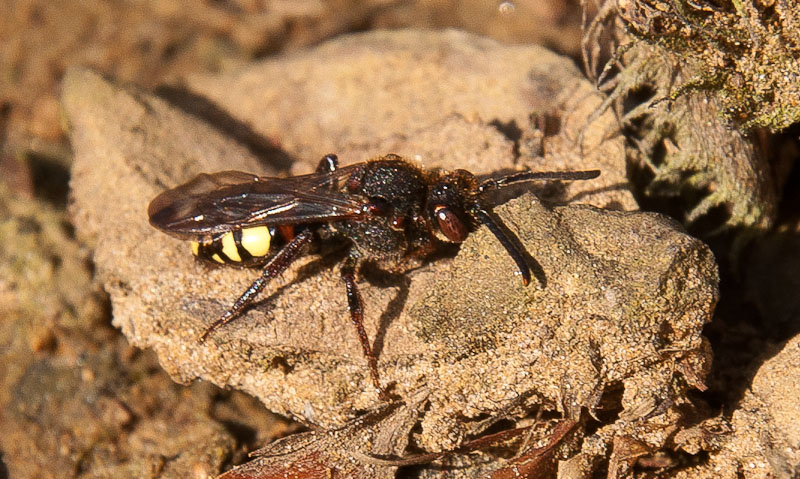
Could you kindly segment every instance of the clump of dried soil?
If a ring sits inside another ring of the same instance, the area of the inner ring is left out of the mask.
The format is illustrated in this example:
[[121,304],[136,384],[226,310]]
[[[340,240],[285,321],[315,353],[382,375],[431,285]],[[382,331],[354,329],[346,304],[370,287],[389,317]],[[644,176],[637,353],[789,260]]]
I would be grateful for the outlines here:
[[[181,382],[199,378],[252,393],[273,410],[328,428],[342,426],[349,418],[382,405],[371,388],[355,334],[347,323],[343,286],[329,261],[309,256],[267,288],[264,301],[202,345],[195,338],[256,276],[254,271],[207,267],[192,260],[188,247],[148,226],[145,207],[156,194],[205,170],[236,169],[270,175],[308,172],[321,154],[334,151],[347,163],[390,152],[418,159],[428,166],[465,167],[481,174],[529,166],[539,169],[602,169],[599,180],[536,190],[553,201],[575,200],[618,209],[636,208],[626,186],[624,150],[610,114],[591,117],[602,101],[569,62],[536,47],[508,47],[457,32],[425,33],[409,31],[342,38],[314,50],[259,64],[228,77],[195,79],[193,93],[210,98],[223,111],[285,149],[260,161],[242,144],[156,98],[119,89],[88,72],[74,71],[65,82],[64,102],[76,155],[73,177],[74,215],[79,234],[94,246],[98,275],[111,296],[115,323],[135,345],[155,350],[163,367]],[[368,454],[401,453],[415,423],[422,427],[412,438],[416,447],[433,452],[457,447],[501,418],[520,419],[534,410],[575,422],[584,444],[568,453],[584,472],[607,460],[622,472],[634,446],[647,453],[665,446],[681,424],[688,388],[701,387],[711,357],[700,333],[713,311],[717,293],[716,267],[708,249],[663,216],[575,206],[553,208],[526,194],[496,210],[538,265],[536,284],[523,288],[501,246],[483,230],[469,237],[455,258],[431,262],[399,279],[373,274],[360,284],[367,308],[366,327],[380,355],[380,374],[409,405],[396,421],[380,421],[361,436],[354,430],[349,462]],[[392,477],[394,465],[373,466],[362,477]],[[600,418],[590,429],[583,409]]]

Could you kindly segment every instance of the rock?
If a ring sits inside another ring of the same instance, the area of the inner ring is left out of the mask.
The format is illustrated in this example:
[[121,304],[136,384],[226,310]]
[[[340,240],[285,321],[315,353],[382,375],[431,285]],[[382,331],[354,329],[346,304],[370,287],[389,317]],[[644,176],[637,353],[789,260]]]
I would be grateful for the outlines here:
[[[797,385],[800,379],[800,336],[796,336],[783,345],[779,352],[761,364],[753,379],[752,385],[730,416],[729,424],[720,418],[711,418],[677,436],[676,443],[694,454],[700,449],[710,452],[708,460],[681,472],[678,478],[732,478],[743,477],[748,479],[775,478],[795,478],[800,472],[800,403],[797,396]],[[695,443],[700,439],[699,449]]]
[[[752,386],[752,394],[763,403],[767,412],[771,418],[769,422],[775,428],[771,431],[773,446],[785,445],[785,448],[775,447],[776,452],[782,456],[786,456],[787,461],[795,471],[800,470],[800,418],[800,403],[798,399],[796,385],[800,383],[800,336],[796,336],[785,344],[781,351],[762,365],[754,378]],[[790,459],[790,450],[794,453]]]
[[[600,100],[570,62],[536,47],[505,46],[460,33],[385,32],[343,38],[304,53],[265,62],[233,76],[191,81],[193,90],[287,151],[270,158],[303,157],[288,168],[292,174],[309,172],[322,153],[337,152],[345,164],[392,152],[421,160],[426,167],[468,167],[481,175],[525,166],[540,169],[602,169],[598,180],[529,188],[551,201],[579,200],[596,206],[552,206],[527,193],[495,209],[539,267],[533,285],[523,287],[506,252],[484,228],[469,237],[455,258],[429,262],[401,277],[369,273],[360,284],[366,307],[365,326],[378,354],[381,377],[401,399],[428,390],[417,445],[432,451],[451,449],[481,430],[482,419],[521,416],[536,407],[576,419],[582,408],[595,411],[602,398],[610,398],[619,415],[596,440],[608,444],[618,432],[659,448],[665,442],[664,428],[675,422],[686,389],[701,386],[711,356],[700,332],[710,317],[717,297],[717,270],[710,250],[664,217],[653,214],[603,210],[596,207],[636,209],[626,185],[623,149],[610,114],[586,124]],[[195,261],[186,245],[155,230],[147,224],[146,206],[157,193],[207,170],[238,169],[266,175],[287,174],[285,163],[263,164],[249,149],[197,118],[183,113],[159,98],[120,89],[87,71],[72,71],[65,82],[63,99],[76,156],[73,178],[73,212],[78,235],[94,244],[96,269],[111,297],[115,323],[136,346],[155,349],[164,368],[182,383],[199,378],[254,394],[271,410],[326,428],[341,426],[360,412],[380,406],[348,317],[344,288],[331,259],[308,256],[267,287],[256,306],[201,345],[196,338],[257,277],[258,271],[210,267]],[[535,129],[528,118],[534,112],[544,129]]]

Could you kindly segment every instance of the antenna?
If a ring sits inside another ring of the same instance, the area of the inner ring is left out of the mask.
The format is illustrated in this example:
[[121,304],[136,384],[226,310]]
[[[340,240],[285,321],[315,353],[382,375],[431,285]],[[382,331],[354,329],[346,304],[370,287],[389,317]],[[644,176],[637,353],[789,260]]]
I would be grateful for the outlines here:
[[509,185],[528,181],[545,180],[564,180],[568,181],[593,179],[597,177],[601,174],[601,170],[588,170],[586,171],[563,171],[541,172],[525,171],[495,179],[489,179],[482,182],[478,188],[479,193],[483,193],[491,189],[498,189]]

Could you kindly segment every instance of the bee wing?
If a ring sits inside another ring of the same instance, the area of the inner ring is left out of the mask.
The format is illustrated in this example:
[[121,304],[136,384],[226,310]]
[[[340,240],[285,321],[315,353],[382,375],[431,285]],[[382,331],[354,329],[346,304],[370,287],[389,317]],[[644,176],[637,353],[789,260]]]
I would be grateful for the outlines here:
[[320,173],[284,178],[263,177],[236,171],[227,171],[210,174],[201,174],[185,184],[163,192],[150,203],[148,213],[151,225],[176,237],[188,239],[206,235],[215,235],[253,225],[277,225],[322,222],[356,218],[362,214],[363,198],[341,192],[339,187],[342,179],[351,172],[352,168],[346,167],[331,173]]

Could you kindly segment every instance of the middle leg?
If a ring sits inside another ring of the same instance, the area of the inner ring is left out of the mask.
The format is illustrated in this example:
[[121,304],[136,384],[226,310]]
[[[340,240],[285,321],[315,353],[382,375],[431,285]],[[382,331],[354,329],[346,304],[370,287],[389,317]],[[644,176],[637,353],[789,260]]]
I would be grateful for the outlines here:
[[346,287],[348,303],[351,319],[360,341],[364,355],[367,360],[373,385],[378,390],[379,396],[382,400],[389,400],[389,397],[380,384],[377,366],[377,359],[373,351],[363,324],[363,301],[356,283],[355,278],[358,261],[357,255],[351,250],[341,269],[341,275]]

